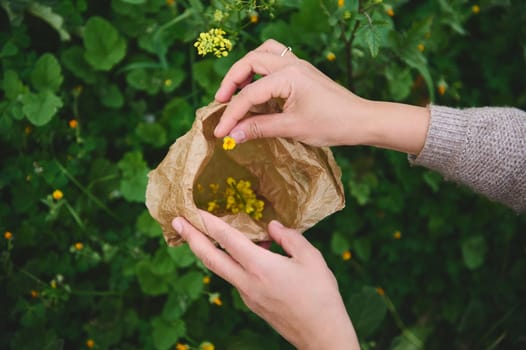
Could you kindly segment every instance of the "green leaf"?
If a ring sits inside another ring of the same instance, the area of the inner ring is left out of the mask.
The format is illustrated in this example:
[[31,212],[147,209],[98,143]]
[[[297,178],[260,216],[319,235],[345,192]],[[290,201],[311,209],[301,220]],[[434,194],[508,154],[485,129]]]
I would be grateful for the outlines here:
[[423,173],[423,178],[426,184],[431,188],[434,193],[438,192],[442,178],[442,177],[439,173],[431,171],[427,171]]
[[370,258],[371,254],[371,242],[369,239],[365,238],[358,238],[352,242],[352,248],[353,250],[356,254],[356,256],[365,262],[368,262]]
[[158,222],[153,219],[147,210],[144,210],[138,217],[136,223],[136,230],[148,237],[155,237],[157,238],[162,236],[162,231],[161,227]]
[[165,320],[170,321],[174,321],[181,318],[181,317],[190,306],[192,301],[186,296],[179,293],[173,293],[169,295],[167,300],[164,305],[162,312],[162,316]]
[[122,107],[124,103],[124,99],[117,85],[113,84],[107,84],[109,85],[104,84],[99,91],[101,96],[101,101],[103,105],[107,107],[116,109]]
[[364,30],[364,39],[366,43],[373,58],[377,56],[379,51],[380,42],[380,38],[379,33],[378,33],[374,24],[369,24],[364,27],[363,32]]
[[389,93],[392,98],[397,101],[401,101],[407,98],[411,92],[411,89],[413,84],[413,80],[410,69],[400,69],[398,66],[392,65],[386,69],[386,78],[388,81]]
[[153,319],[151,323],[153,328],[152,333],[153,340],[156,350],[166,350],[174,346],[179,339],[185,335],[186,331],[186,326],[183,320],[166,321],[162,318],[158,317]]
[[49,53],[46,53],[40,57],[36,63],[34,68],[31,73],[31,81],[33,86],[36,90],[41,91],[49,90],[53,92],[57,91],[62,83],[63,79],[61,71],[61,67],[54,55]]
[[154,274],[161,275],[167,275],[172,274],[175,270],[175,264],[173,260],[172,260],[167,252],[166,247],[160,247],[157,251],[151,262],[151,270]]
[[84,32],[85,59],[89,64],[97,70],[101,70],[108,71],[115,65],[121,61],[124,57],[126,52],[126,42],[119,34],[115,28],[109,22],[102,18],[96,16],[90,18],[86,24]]
[[28,93],[22,96],[23,112],[29,121],[36,126],[42,126],[50,122],[52,118],[56,113],[59,108],[63,106],[62,100],[50,91],[43,91],[37,94],[33,93]]
[[477,268],[481,266],[484,262],[487,251],[487,246],[485,238],[482,236],[475,236],[468,239],[462,243],[462,253],[464,262],[467,267],[472,270]]
[[333,253],[337,255],[341,255],[344,252],[349,249],[350,245],[348,237],[343,234],[340,232],[335,232],[332,234],[331,241],[331,249]]
[[88,63],[84,57],[85,50],[79,46],[72,46],[64,51],[61,56],[61,59],[64,65],[72,74],[78,78],[82,79],[85,83],[91,84],[95,83],[96,79],[96,73],[92,67]]
[[147,175],[150,169],[149,169],[140,152],[136,151],[126,153],[123,158],[119,161],[118,166],[121,170],[122,174],[122,179],[120,185],[120,191],[125,199],[131,202],[145,202],[145,193],[148,180]]
[[11,100],[17,99],[21,95],[25,94],[28,90],[19,78],[17,73],[13,70],[9,70],[5,72],[3,82],[3,89],[7,98]]
[[139,123],[136,130],[137,135],[142,141],[155,147],[159,147],[164,146],[167,142],[167,137],[165,129],[161,125],[157,123]]
[[159,295],[166,294],[169,289],[168,280],[166,276],[161,276],[153,273],[151,264],[149,260],[145,259],[140,261],[139,261],[135,267],[135,272],[137,276],[141,289],[145,294],[154,296]]
[[63,27],[64,20],[63,17],[55,13],[51,7],[43,5],[36,1],[33,1],[28,8],[28,12],[29,12],[35,16],[40,18],[46,22],[54,29],[57,31],[62,41],[66,41],[70,40],[70,35]]
[[187,267],[194,263],[197,260],[194,254],[189,248],[188,244],[183,244],[177,247],[168,247],[168,252],[171,257],[175,262],[177,266],[182,268]]
[[358,336],[362,341],[371,336],[380,325],[384,319],[387,311],[387,308],[383,299],[377,292],[375,288],[369,287],[364,287],[361,292],[352,294],[348,300],[348,310]]
[[147,1],[145,0],[121,0],[122,2],[132,4],[143,4]]
[[187,296],[191,299],[194,300],[198,299],[201,295],[203,291],[204,285],[203,280],[204,274],[200,272],[195,271],[191,271],[175,279],[176,290],[182,293]]

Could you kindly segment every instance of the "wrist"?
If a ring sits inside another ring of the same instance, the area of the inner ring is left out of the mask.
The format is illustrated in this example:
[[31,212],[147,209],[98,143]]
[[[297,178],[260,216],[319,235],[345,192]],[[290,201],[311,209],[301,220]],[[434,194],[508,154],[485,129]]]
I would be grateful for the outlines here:
[[430,120],[430,113],[428,108],[399,103],[375,101],[367,101],[363,110],[363,123],[364,135],[361,144],[399,151],[415,155],[419,154],[425,142]]

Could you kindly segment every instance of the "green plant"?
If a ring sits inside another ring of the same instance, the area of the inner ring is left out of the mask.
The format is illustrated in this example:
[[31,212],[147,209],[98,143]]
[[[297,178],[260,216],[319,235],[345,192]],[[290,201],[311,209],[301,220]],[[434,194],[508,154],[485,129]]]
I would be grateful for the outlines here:
[[[205,349],[290,349],[288,344],[247,309],[233,288],[209,273],[186,247],[166,248],[159,228],[143,206],[147,172],[159,163],[171,143],[191,127],[195,109],[209,103],[227,69],[237,59],[269,37],[293,46],[295,54],[316,64],[325,73],[364,97],[420,104],[434,103],[458,106],[511,105],[526,109],[526,87],[522,75],[526,60],[526,10],[521,1],[389,1],[373,0],[321,1],[307,0],[223,1],[119,0],[105,1],[1,0],[0,21],[0,231],[4,234],[0,247],[2,325],[0,347],[16,349],[88,348],[164,349],[187,346]],[[347,208],[325,220],[305,235],[320,248],[337,277],[364,349],[524,348],[525,275],[525,218],[441,179],[439,175],[424,169],[410,169],[404,155],[381,150],[358,147],[333,149],[344,174]],[[200,56],[193,43],[212,28],[221,28],[232,46],[225,57]]]

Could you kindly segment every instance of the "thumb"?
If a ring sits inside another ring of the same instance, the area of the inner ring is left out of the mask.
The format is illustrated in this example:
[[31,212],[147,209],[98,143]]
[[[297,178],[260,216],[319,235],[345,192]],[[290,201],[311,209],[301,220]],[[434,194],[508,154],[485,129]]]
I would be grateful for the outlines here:
[[277,113],[275,114],[257,115],[244,119],[230,132],[230,136],[238,143],[242,143],[250,140],[262,138],[283,137],[291,137],[294,130],[286,113]]
[[268,227],[268,231],[272,239],[284,249],[286,253],[293,257],[299,257],[305,254],[312,248],[314,248],[301,233],[293,229],[287,228],[283,226],[280,222],[274,220],[269,223]]

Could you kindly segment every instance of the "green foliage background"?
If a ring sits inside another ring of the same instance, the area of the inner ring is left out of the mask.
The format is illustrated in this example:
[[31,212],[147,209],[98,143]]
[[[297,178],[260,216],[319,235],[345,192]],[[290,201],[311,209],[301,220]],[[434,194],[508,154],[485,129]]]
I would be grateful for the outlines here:
[[[0,231],[11,232],[0,243],[0,349],[81,349],[91,345],[97,349],[170,349],[180,342],[196,348],[206,340],[219,349],[290,349],[290,345],[246,308],[234,289],[214,275],[208,285],[202,279],[210,275],[186,247],[167,248],[143,203],[147,172],[158,164],[173,141],[191,127],[195,109],[210,103],[223,75],[234,61],[271,36],[293,47],[294,52],[363,97],[419,104],[432,103],[455,106],[508,105],[526,109],[526,8],[522,0],[346,1],[339,8],[337,0],[200,1],[130,0],[95,1],[79,0],[0,0]],[[336,276],[364,349],[522,349],[526,347],[524,316],[526,309],[526,219],[505,208],[444,180],[438,174],[419,168],[410,168],[404,154],[362,147],[333,149],[344,174],[347,208],[328,218],[305,234],[322,252]],[[193,44],[200,33],[215,27],[224,29],[235,47],[227,58],[198,57]],[[62,200],[51,197],[56,188],[64,193]],[[341,259],[347,249],[353,254],[350,260]],[[222,307],[210,302],[219,294]],[[70,120],[77,120],[78,127],[70,128]]]

